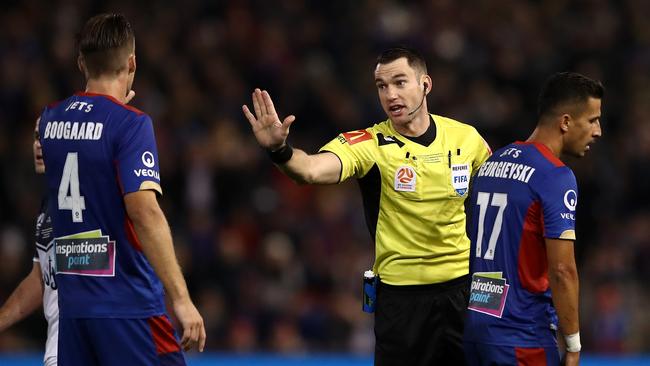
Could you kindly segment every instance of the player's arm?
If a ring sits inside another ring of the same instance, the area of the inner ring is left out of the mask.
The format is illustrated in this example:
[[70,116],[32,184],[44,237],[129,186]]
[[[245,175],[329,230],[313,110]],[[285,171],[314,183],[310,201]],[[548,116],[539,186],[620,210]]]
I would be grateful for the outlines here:
[[[552,239],[546,238],[546,247],[548,263],[548,271],[549,283],[551,288],[553,301],[558,315],[560,329],[564,336],[568,336],[578,334],[579,330],[579,315],[578,311],[579,301],[579,282],[574,253],[574,245],[572,240],[556,239]],[[567,365],[577,364],[579,353],[579,352],[567,352]]]
[[0,309],[0,332],[4,331],[36,310],[42,305],[43,291],[43,285],[40,266],[38,262],[34,262],[32,269],[28,275],[23,279]]
[[196,345],[199,351],[203,351],[206,335],[203,320],[190,298],[188,290],[174,251],[170,229],[163,212],[158,204],[155,192],[147,189],[126,194],[124,198],[127,213],[133,224],[144,253],[164,287],[173,309],[183,329],[181,345],[186,351]]
[[259,145],[269,151],[272,159],[283,172],[298,183],[321,184],[333,184],[339,182],[342,167],[339,159],[335,154],[328,152],[310,155],[303,151],[287,145],[286,141],[291,124],[295,121],[295,116],[291,115],[280,121],[271,98],[267,91],[255,90],[252,95],[254,115],[245,104],[242,108],[244,113],[250,124]]

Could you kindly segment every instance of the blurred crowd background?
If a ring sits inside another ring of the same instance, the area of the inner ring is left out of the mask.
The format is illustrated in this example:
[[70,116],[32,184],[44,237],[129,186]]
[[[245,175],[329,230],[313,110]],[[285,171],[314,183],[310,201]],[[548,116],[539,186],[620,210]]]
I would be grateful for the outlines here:
[[[650,352],[650,153],[650,2],[642,0],[455,1],[447,0],[402,2],[385,0],[342,1],[258,0],[226,1],[147,1],[24,0],[4,2],[0,18],[0,302],[4,301],[32,266],[34,221],[43,192],[42,178],[33,173],[31,145],[34,122],[43,106],[84,88],[83,78],[76,68],[75,34],[90,16],[105,11],[125,13],[136,30],[137,69],[133,105],[152,115],[157,136],[164,194],[160,201],[171,225],[177,252],[193,297],[206,321],[209,351],[302,353],[307,352],[349,352],[367,354],[373,350],[372,316],[361,312],[361,274],[372,266],[374,249],[365,225],[359,192],[355,181],[335,186],[298,186],[278,172],[255,141],[241,109],[255,86],[269,90],[281,115],[296,114],[289,142],[312,153],[340,132],[363,128],[385,119],[374,88],[373,71],[376,55],[385,48],[403,44],[419,50],[426,57],[434,88],[428,98],[430,111],[473,124],[495,150],[511,141],[527,139],[536,122],[536,97],[543,81],[553,72],[571,70],[601,80],[606,87],[602,123],[604,136],[582,160],[567,160],[577,175],[579,190],[577,258],[581,279],[581,332],[585,352],[613,354]],[[0,352],[41,351],[46,325],[40,312],[0,336]]]

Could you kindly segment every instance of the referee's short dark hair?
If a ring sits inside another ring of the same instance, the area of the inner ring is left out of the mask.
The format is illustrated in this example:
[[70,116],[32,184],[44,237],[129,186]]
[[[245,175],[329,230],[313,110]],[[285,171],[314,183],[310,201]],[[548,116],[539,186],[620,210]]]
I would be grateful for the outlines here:
[[602,99],[604,94],[604,88],[600,81],[594,80],[578,73],[572,72],[561,72],[553,75],[546,81],[540,93],[538,101],[538,118],[540,119],[545,116],[557,113],[557,107],[565,105],[586,102],[590,97],[598,99]]
[[377,57],[375,67],[380,64],[387,64],[401,58],[406,58],[409,66],[417,71],[423,74],[427,74],[427,67],[424,57],[416,51],[412,49],[405,47],[396,47],[385,50]]
[[121,71],[124,67],[124,60],[133,51],[135,38],[133,30],[130,24],[124,15],[120,14],[112,14],[107,13],[94,16],[87,21],[77,37],[77,43],[79,54],[83,60],[90,77],[97,77],[101,75],[117,73]]

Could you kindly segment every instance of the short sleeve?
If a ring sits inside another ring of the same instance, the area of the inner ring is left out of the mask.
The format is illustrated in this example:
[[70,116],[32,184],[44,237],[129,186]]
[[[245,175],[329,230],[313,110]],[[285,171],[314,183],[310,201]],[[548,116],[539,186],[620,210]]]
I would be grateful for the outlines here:
[[376,144],[372,134],[369,130],[358,130],[340,134],[335,138],[321,148],[318,152],[332,152],[340,159],[342,166],[341,176],[338,182],[343,182],[351,177],[362,178],[370,169],[374,164],[374,159],[372,159],[370,148]]
[[548,238],[574,240],[576,239],[575,231],[576,209],[578,197],[577,185],[575,177],[572,171],[567,166],[563,166],[554,169],[540,184],[539,195],[542,205],[544,225],[544,237]]
[[481,165],[490,157],[492,153],[491,149],[488,144],[476,130],[475,133],[475,137],[476,141],[475,146],[476,146],[473,163],[472,164],[472,172],[476,173]]
[[143,114],[130,121],[124,123],[121,133],[117,138],[117,148],[116,157],[119,177],[124,194],[142,190],[146,190],[150,189],[162,194],[160,183],[159,164],[156,144],[152,121],[149,116]]

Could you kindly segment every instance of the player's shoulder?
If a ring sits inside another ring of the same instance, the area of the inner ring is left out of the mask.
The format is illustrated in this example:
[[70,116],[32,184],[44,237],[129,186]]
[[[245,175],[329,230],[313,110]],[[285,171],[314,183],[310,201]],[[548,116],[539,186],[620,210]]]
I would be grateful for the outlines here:
[[42,115],[46,114],[46,113],[54,111],[68,104],[67,101],[68,101],[75,96],[73,95],[66,98],[53,101],[48,104],[44,107],[42,111]]
[[448,117],[432,114],[431,116],[435,122],[440,134],[446,136],[445,140],[454,145],[473,146],[485,146],[489,151],[491,150],[483,138],[474,126],[468,124]]
[[460,134],[465,134],[469,133],[474,134],[478,136],[478,132],[475,127],[467,123],[463,122],[457,120],[452,118],[434,114],[431,114],[431,116],[439,128],[446,129],[448,132]]
[[547,146],[538,142],[524,142],[518,141],[508,146],[515,149],[519,149],[523,150],[527,160],[531,166],[541,173],[543,172],[543,177],[545,182],[553,181],[574,182],[576,181],[575,176],[571,168],[565,165],[559,158],[555,156]]
[[125,104],[110,95],[96,93],[86,92],[78,92],[74,95],[81,97],[90,97],[103,103],[102,107],[110,108],[114,108],[118,110],[124,110],[125,112],[132,113],[137,116],[147,115],[144,112],[137,108],[127,104]]
[[340,133],[338,137],[341,143],[356,147],[356,148],[363,147],[369,148],[376,145],[377,137],[378,134],[386,134],[390,132],[390,126],[387,120],[363,129],[353,130]]
[[45,107],[43,113],[52,112],[82,111],[90,114],[102,111],[109,112],[113,115],[116,114],[120,119],[139,120],[141,121],[150,120],[150,118],[146,113],[135,107],[123,103],[110,95],[88,92],[80,92],[75,93],[67,98],[51,103]]
[[556,168],[561,171],[566,169],[570,170],[547,146],[539,142],[521,141],[517,141],[500,150],[508,148],[521,150],[526,159],[538,166],[538,168],[543,168],[545,167],[549,170],[555,170]]

